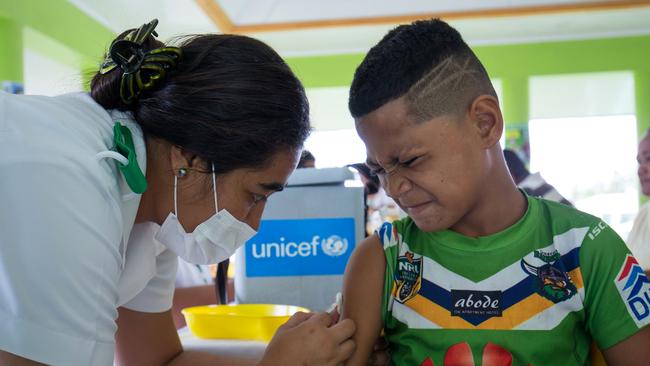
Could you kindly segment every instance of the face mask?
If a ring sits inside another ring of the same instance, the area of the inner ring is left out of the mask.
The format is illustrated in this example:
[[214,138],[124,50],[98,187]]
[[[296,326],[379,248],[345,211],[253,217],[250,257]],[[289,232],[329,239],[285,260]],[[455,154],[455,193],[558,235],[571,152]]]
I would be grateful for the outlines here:
[[155,236],[157,240],[186,261],[193,264],[211,264],[218,263],[228,258],[257,232],[248,225],[236,219],[226,209],[218,210],[214,164],[212,164],[212,177],[215,209],[216,213],[206,221],[197,226],[191,234],[186,233],[183,227],[178,220],[177,199],[177,183],[178,177],[174,175],[174,212],[170,213]]

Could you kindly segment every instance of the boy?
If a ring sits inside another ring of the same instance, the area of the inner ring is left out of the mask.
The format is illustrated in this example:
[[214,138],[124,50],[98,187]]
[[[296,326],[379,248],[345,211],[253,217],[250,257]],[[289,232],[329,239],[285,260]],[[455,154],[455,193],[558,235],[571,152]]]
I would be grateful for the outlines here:
[[357,349],[346,365],[364,365],[382,328],[389,343],[393,365],[589,365],[589,347],[594,339],[611,365],[648,365],[650,355],[650,283],[617,234],[599,219],[561,204],[527,196],[517,189],[509,174],[499,144],[504,125],[497,98],[484,68],[456,30],[440,20],[427,20],[395,28],[373,47],[357,70],[351,87],[349,104],[359,134],[367,148],[367,162],[380,179],[386,191],[410,217],[385,225],[374,235],[363,241],[352,255],[345,274],[342,317],[355,320]]

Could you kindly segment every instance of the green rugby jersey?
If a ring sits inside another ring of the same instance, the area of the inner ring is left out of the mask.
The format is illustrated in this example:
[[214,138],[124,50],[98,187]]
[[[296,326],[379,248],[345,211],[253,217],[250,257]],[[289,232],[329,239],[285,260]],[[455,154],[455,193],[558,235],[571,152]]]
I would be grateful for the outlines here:
[[455,366],[556,365],[590,365],[589,354],[592,339],[603,350],[630,336],[650,322],[650,282],[619,236],[601,220],[564,205],[528,196],[528,208],[525,215],[514,226],[487,237],[470,238],[449,230],[429,233],[421,231],[410,218],[384,224],[377,233],[383,245],[387,262],[382,310],[385,334],[391,346],[392,364],[397,365]]

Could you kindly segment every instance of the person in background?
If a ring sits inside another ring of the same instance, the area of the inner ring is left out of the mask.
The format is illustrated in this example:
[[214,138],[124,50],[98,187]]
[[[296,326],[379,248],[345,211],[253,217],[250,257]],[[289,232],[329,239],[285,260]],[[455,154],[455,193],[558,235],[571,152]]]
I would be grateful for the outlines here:
[[315,158],[313,154],[309,151],[307,150],[303,150],[298,164],[297,168],[315,168]]
[[344,277],[341,318],[354,320],[358,328],[354,336],[357,347],[345,366],[364,366],[382,329],[388,342],[393,365],[543,365],[588,366],[592,339],[600,346],[610,366],[647,366],[650,359],[650,283],[619,236],[604,221],[569,206],[532,196],[518,189],[509,173],[499,142],[505,127],[498,99],[484,66],[456,30],[438,18],[396,27],[371,49],[355,72],[350,91],[349,106],[358,134],[366,146],[367,163],[388,194],[409,214],[407,218],[384,224],[377,233],[359,242],[349,260]]
[[353,168],[359,173],[359,176],[364,186],[364,189],[369,198],[371,197],[379,192],[381,189],[379,178],[371,173],[370,168],[364,163],[354,163],[347,166]]
[[364,185],[364,190],[366,194],[366,206],[367,210],[366,217],[366,231],[367,235],[371,235],[385,222],[391,222],[397,219],[405,216],[405,214],[398,206],[393,199],[387,196],[381,185],[378,177],[371,172],[369,167],[364,163],[355,163],[347,166],[354,168],[359,174],[361,180]]
[[528,194],[535,197],[538,197],[572,206],[572,203],[560,194],[553,186],[546,182],[539,172],[535,173],[530,173],[517,153],[509,149],[504,149],[503,152],[507,166],[517,186],[522,189]]
[[[640,209],[635,220],[631,231],[627,240],[627,244],[646,273],[650,275],[650,202],[646,202]],[[650,196],[650,131],[649,129],[639,143],[637,155],[638,168],[637,172],[642,192],[646,196]]]
[[185,318],[181,312],[185,308],[193,306],[220,304],[227,304],[230,298],[220,290],[224,286],[228,286],[228,281],[227,277],[220,277],[216,275],[225,266],[227,269],[227,261],[222,262],[215,266],[215,275],[212,274],[213,265],[198,264],[194,264],[187,262],[181,258],[178,258],[178,269],[176,272],[176,285],[174,291],[174,297],[172,303],[172,313],[177,330],[185,326]]

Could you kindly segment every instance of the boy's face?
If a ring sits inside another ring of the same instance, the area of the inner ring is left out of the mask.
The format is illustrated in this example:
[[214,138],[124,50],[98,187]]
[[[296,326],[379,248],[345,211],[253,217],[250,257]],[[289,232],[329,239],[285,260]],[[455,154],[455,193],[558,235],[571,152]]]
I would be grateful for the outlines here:
[[415,222],[422,231],[436,231],[450,228],[463,219],[481,199],[481,185],[485,184],[489,159],[487,151],[481,144],[477,127],[467,116],[459,117],[450,115],[435,117],[429,121],[417,122],[408,114],[408,107],[402,98],[399,98],[356,120],[356,129],[367,148],[367,163],[378,176],[387,193]]

